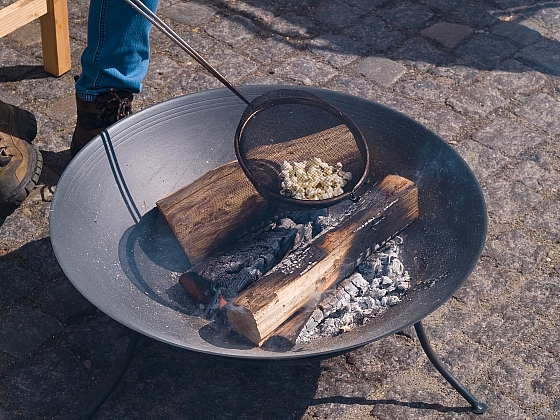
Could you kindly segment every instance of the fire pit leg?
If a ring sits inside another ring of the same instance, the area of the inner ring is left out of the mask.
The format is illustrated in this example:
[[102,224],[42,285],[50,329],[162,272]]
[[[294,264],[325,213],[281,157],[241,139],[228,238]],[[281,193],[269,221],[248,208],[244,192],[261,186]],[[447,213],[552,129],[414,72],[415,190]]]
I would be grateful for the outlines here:
[[421,321],[418,321],[414,326],[422,347],[428,358],[434,366],[447,381],[460,393],[471,405],[473,414],[483,414],[488,408],[486,404],[477,400],[443,365],[434,352],[427,337]]

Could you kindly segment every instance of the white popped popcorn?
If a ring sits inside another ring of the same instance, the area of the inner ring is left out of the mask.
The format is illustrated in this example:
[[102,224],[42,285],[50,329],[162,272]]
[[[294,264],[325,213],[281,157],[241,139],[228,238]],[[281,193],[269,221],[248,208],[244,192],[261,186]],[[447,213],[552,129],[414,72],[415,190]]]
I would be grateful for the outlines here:
[[320,200],[334,197],[343,194],[343,188],[352,177],[351,173],[342,170],[342,165],[339,161],[334,167],[316,157],[315,156],[310,162],[306,161],[290,163],[286,161],[282,164],[280,175],[282,181],[281,185],[282,187],[281,194],[297,199],[308,200]]

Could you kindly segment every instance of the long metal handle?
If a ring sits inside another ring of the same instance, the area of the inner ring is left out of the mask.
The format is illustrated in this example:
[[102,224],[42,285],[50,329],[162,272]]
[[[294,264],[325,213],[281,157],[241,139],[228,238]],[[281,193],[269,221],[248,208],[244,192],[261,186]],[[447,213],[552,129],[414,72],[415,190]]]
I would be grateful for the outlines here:
[[250,104],[250,101],[243,96],[232,84],[211,65],[197,52],[178,35],[164,22],[153,12],[139,0],[124,0],[139,13],[156,27],[164,34],[185,51],[214,76],[231,91],[248,105]]

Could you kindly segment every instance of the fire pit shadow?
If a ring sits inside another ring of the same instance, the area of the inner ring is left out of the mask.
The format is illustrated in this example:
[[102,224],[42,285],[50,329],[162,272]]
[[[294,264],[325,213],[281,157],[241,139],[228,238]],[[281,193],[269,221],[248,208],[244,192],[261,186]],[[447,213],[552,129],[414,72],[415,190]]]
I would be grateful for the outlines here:
[[165,220],[161,215],[157,208],[153,208],[141,217],[138,222],[125,231],[119,242],[118,251],[119,260],[124,272],[132,284],[154,301],[167,307],[183,313],[201,316],[202,310],[187,295],[178,282],[178,277],[191,267],[191,263]]

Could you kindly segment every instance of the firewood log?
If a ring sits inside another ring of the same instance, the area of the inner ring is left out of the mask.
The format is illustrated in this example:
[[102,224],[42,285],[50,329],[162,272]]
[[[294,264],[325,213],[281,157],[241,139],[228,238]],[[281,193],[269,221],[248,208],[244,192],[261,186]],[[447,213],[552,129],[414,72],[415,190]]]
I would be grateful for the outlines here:
[[[236,160],[213,169],[201,177],[158,201],[157,206],[167,221],[192,264],[196,264],[224,246],[257,219],[269,213],[270,205],[258,193],[244,173]],[[353,138],[345,126],[337,126],[322,132],[320,148],[323,160],[333,164],[339,161],[351,164],[356,161],[356,149]],[[271,157],[279,153],[296,161],[307,159],[306,153],[308,148],[302,148],[300,144],[307,144],[306,137],[279,144],[260,146],[267,149],[265,153],[257,148],[251,151],[249,157],[265,155]],[[314,138],[319,137],[315,133]]]
[[234,330],[245,336],[258,345],[262,345],[270,335],[308,301],[325,291],[350,274],[360,260],[371,252],[372,247],[385,241],[395,235],[418,217],[418,189],[411,180],[395,175],[389,175],[379,184],[370,189],[356,205],[356,209],[350,212],[335,228],[326,230],[315,237],[305,251],[299,254],[299,258],[289,264],[280,264],[226,305],[227,316]]

